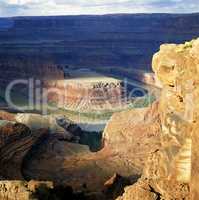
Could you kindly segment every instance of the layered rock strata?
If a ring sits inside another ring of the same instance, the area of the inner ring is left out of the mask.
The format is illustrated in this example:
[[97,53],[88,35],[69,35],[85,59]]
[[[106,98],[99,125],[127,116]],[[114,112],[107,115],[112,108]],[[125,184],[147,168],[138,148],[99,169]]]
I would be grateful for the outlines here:
[[[41,133],[40,128],[47,128],[51,134],[35,147],[36,141],[31,144],[32,138],[32,133],[30,137],[25,135],[25,140],[21,135],[19,140],[13,136],[14,140],[3,145],[2,158],[2,173],[7,179],[18,178],[24,178],[28,180],[34,179],[39,180],[47,180],[55,182],[55,184],[70,185],[77,190],[101,193],[104,188],[104,182],[111,177],[115,173],[119,174],[123,176],[132,177],[130,183],[133,183],[142,172],[144,163],[149,154],[159,147],[160,115],[158,112],[158,104],[156,101],[153,105],[147,108],[132,110],[114,114],[107,126],[104,132],[103,138],[104,142],[104,146],[102,150],[96,153],[91,153],[88,147],[79,144],[71,143],[62,140],[53,133],[57,132],[62,133],[66,130],[58,125],[56,119],[49,116],[43,116],[35,114],[29,114],[5,115],[2,114],[2,118],[8,119],[12,116],[15,121],[23,123],[27,125],[27,130],[31,129],[39,138]],[[107,196],[114,197],[121,192],[123,188],[117,193],[112,190],[112,185],[110,189],[114,194],[112,196],[109,191]],[[7,130],[7,125],[3,124],[4,129]],[[14,165],[16,170],[11,169]],[[13,125],[8,126],[12,128]]]
[[24,179],[22,171],[24,158],[33,147],[35,145],[44,137],[48,134],[47,130],[42,129],[33,133],[31,133],[30,129],[24,125],[22,124],[15,124],[8,122],[8,123],[0,128],[0,157],[1,175],[7,179],[23,180]]
[[[1,88],[6,88],[12,81],[19,80],[26,80],[33,79],[42,81],[43,84],[47,84],[46,82],[50,80],[55,80],[53,81],[59,80],[64,78],[64,72],[51,62],[45,62],[33,60],[32,61],[24,59],[19,60],[15,61],[11,59],[10,60],[9,62],[1,62],[0,65],[1,71],[3,72],[0,76],[0,84]],[[24,84],[22,84],[22,88],[20,84],[20,89],[24,90]]]

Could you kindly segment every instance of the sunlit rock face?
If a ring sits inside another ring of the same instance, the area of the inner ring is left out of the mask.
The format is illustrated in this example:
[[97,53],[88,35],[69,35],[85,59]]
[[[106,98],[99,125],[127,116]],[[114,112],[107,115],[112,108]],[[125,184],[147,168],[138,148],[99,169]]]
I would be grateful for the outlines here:
[[161,172],[161,176],[166,177],[170,179],[174,177],[177,181],[188,183],[190,182],[191,170],[191,146],[192,144],[191,139],[195,123],[198,121],[199,107],[198,101],[199,97],[199,59],[198,55],[199,49],[199,39],[179,45],[172,44],[168,45],[162,45],[159,52],[153,56],[153,69],[163,85],[163,89],[160,102],[160,107],[162,115],[161,117],[162,121],[162,148],[161,152],[164,162],[164,166]]
[[198,198],[197,186],[198,178],[197,168],[198,164],[198,132],[199,110],[199,55],[199,39],[196,39],[181,45],[169,44],[162,45],[159,52],[154,55],[152,63],[153,69],[156,75],[161,82],[163,86],[161,97],[160,96],[159,110],[161,121],[161,147],[149,156],[145,166],[142,178],[134,186],[127,188],[123,196],[118,199],[123,200],[131,199],[130,195],[134,194],[134,199],[141,199],[140,197],[143,193],[143,187],[146,194],[146,199],[164,199],[168,200],[175,199],[192,199],[194,200]]
[[104,131],[103,135],[105,147],[110,147],[117,154],[121,155],[123,159],[131,161],[137,168],[141,175],[143,168],[144,164],[146,160],[150,153],[154,152],[160,145],[160,115],[158,111],[159,103],[155,102],[149,107],[145,108],[141,108],[125,111],[119,113],[115,113],[111,118]]

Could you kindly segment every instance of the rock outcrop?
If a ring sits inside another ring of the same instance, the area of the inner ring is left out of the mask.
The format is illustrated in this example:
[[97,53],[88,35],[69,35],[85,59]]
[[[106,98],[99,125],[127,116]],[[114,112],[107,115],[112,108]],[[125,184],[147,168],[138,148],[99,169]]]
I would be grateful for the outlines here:
[[15,120],[19,123],[25,124],[27,126],[33,131],[41,129],[45,129],[49,130],[49,133],[52,134],[57,134],[60,138],[70,140],[72,140],[73,136],[67,129],[69,128],[72,123],[68,119],[68,121],[66,121],[67,119],[63,116],[44,115],[29,113],[21,113],[16,115]]
[[127,111],[122,111],[124,112],[114,114],[107,125],[104,131],[104,135],[103,135],[105,147],[109,147],[114,150],[114,152],[122,156],[122,158],[127,160],[135,165],[140,173],[142,173],[143,166],[149,154],[159,148],[160,142],[160,132],[161,128],[160,123],[160,114],[158,108],[160,103],[156,102],[147,108],[140,108]]
[[[134,111],[128,111],[114,114],[107,126],[104,133],[104,147],[96,153],[91,153],[87,146],[61,141],[52,135],[45,142],[32,152],[31,158],[26,160],[23,171],[24,174],[27,179],[46,180],[54,181],[56,184],[69,185],[73,186],[74,189],[79,190],[85,190],[85,186],[90,192],[101,192],[104,188],[104,184],[112,175],[116,173],[126,177],[132,177],[135,182],[142,172],[144,160],[148,157],[149,154],[159,147],[159,135],[160,129],[159,122],[158,103],[154,103],[151,107],[144,109],[137,109]],[[135,120],[131,120],[133,116]],[[141,110],[143,112],[139,115]]]
[[[87,196],[82,192],[74,192],[72,188],[68,186],[67,187],[59,186],[54,186],[53,182],[45,181],[35,181],[33,180],[28,182],[24,181],[0,181],[0,199],[3,200],[43,200],[47,199],[54,200],[65,200],[66,198],[72,200],[88,200],[93,199],[94,195],[91,195]],[[97,200],[95,197],[94,199]]]
[[147,199],[164,199],[168,200],[175,199],[179,200],[184,199],[198,200],[198,195],[197,185],[198,179],[198,171],[197,173],[198,159],[197,144],[198,138],[197,134],[199,117],[199,109],[198,105],[199,93],[199,60],[198,56],[199,48],[199,39],[179,45],[171,44],[162,45],[159,52],[153,56],[153,69],[163,85],[162,96],[161,94],[159,110],[161,114],[161,147],[149,156],[141,179],[133,186],[127,189],[123,196],[118,199],[122,200],[135,199],[141,199],[141,195],[147,192]]
[[24,160],[29,151],[44,137],[48,134],[48,130],[42,130],[36,131],[31,133],[30,129],[24,125],[22,124],[15,123],[17,124],[15,124],[8,122],[5,125],[0,128],[0,164],[1,170],[0,175],[7,179],[23,180],[24,178],[22,170]]
[[0,199],[3,200],[38,200],[42,197],[37,194],[37,191],[41,190],[42,187],[44,191],[45,189],[46,191],[46,193],[44,197],[47,198],[50,192],[53,188],[53,184],[49,182],[45,182],[31,181],[29,183],[24,181],[0,181]]
[[[59,80],[53,85],[49,80],[47,88],[54,88],[56,92],[54,94],[53,92],[48,95],[50,101],[57,103],[59,107],[78,112],[87,112],[87,113],[96,111],[105,110],[110,110],[116,107],[120,107],[123,102],[124,90],[123,85],[121,80],[100,74],[86,68],[84,69],[74,70],[64,69],[65,75],[65,80]],[[51,81],[54,83],[54,80]]]

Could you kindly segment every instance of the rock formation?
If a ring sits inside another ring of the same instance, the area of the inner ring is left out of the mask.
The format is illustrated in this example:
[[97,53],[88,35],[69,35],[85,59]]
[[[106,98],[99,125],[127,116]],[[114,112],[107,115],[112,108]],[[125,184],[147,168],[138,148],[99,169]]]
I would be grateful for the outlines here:
[[46,191],[46,195],[43,197],[47,198],[48,194],[47,193],[50,193],[50,189],[51,190],[54,188],[52,183],[48,182],[46,182],[30,181],[29,183],[24,181],[0,181],[0,199],[3,200],[38,200],[42,197],[37,195],[38,194],[37,191],[41,190],[42,187],[43,191],[45,189]]
[[[107,126],[104,133],[104,146],[101,151],[94,153],[90,152],[87,146],[77,144],[69,143],[65,141],[61,141],[52,135],[39,147],[32,152],[31,158],[26,160],[23,170],[24,175],[27,179],[48,180],[54,181],[57,184],[70,185],[77,190],[83,190],[86,184],[87,190],[94,192],[101,192],[104,188],[104,184],[112,175],[116,173],[126,177],[132,176],[134,181],[142,173],[144,161],[148,156],[149,154],[159,147],[159,134],[160,130],[159,121],[159,114],[157,109],[158,103],[156,103],[152,106],[145,109],[139,109],[132,111],[128,111],[114,114]],[[131,119],[134,117],[133,122]]]
[[[58,80],[63,79],[64,75],[63,71],[57,68],[58,67],[51,62],[49,62],[41,61],[24,59],[24,58],[20,60],[13,60],[12,58],[8,61],[1,61],[0,66],[2,73],[0,77],[0,85],[2,89],[8,86],[11,82],[15,80],[19,80],[23,79],[27,80],[31,79],[31,78],[36,80],[37,79],[41,81],[42,83],[49,80]],[[24,84],[22,84],[22,87],[20,84],[20,89],[21,87],[23,92],[24,90]]]
[[12,60],[10,59],[20,60],[26,58],[32,61],[37,60],[41,61],[46,60],[51,60],[57,64],[82,67],[89,67],[93,69],[100,68],[107,68],[110,66],[118,67],[117,66],[140,69],[146,69],[151,70],[151,59],[153,54],[159,47],[161,43],[173,42],[177,43],[189,40],[199,35],[199,13],[193,14],[120,14],[97,16],[58,16],[46,17],[27,17],[5,18],[1,19],[0,34],[0,60]]
[[0,62],[0,85],[1,89],[0,100],[2,99],[2,103],[0,103],[1,107],[14,109],[21,110],[19,109],[26,110],[40,110],[44,107],[41,106],[48,103],[48,96],[50,92],[54,91],[57,84],[58,80],[64,80],[64,75],[63,71],[58,68],[53,62],[32,60],[25,58],[14,60],[12,58],[8,60]]
[[[49,133],[52,134],[56,134],[61,137],[59,138],[70,140],[74,137],[73,136],[67,129],[71,124],[72,122],[69,121],[64,124],[58,124],[61,123],[58,121],[62,120],[63,121],[65,119],[64,116],[62,116],[44,115],[29,113],[21,113],[16,115],[15,120],[19,123],[25,124],[27,126],[33,131],[41,129],[45,129],[49,130]],[[63,125],[63,127],[61,126]]]
[[80,111],[85,112],[85,111],[89,112],[91,110],[100,110],[111,109],[122,103],[122,87],[119,80],[115,80],[113,79],[111,83],[110,80],[104,80],[99,78],[99,81],[90,82],[81,81],[81,78],[78,82],[74,82],[69,79],[68,82],[65,87],[65,106],[66,108]]
[[[18,115],[14,120],[26,123],[29,128],[24,125],[7,121],[14,116],[6,113],[2,114],[3,121],[0,130],[0,159],[1,175],[8,179],[32,179],[53,181],[57,185],[71,185],[74,189],[91,193],[95,192],[99,193],[105,188],[104,193],[112,199],[121,194],[120,186],[130,185],[133,182],[122,178],[121,176],[132,177],[137,177],[142,174],[141,178],[133,185],[126,187],[124,194],[117,198],[119,200],[140,200],[144,199],[149,200],[156,200],[160,199],[169,200],[197,200],[198,190],[197,186],[198,176],[198,134],[199,108],[198,104],[199,96],[199,60],[198,56],[199,48],[199,39],[181,45],[169,44],[160,46],[160,50],[153,58],[153,70],[163,86],[162,92],[159,102],[155,102],[149,108],[136,109],[114,114],[107,125],[103,135],[103,139],[104,145],[101,151],[95,153],[91,153],[88,147],[83,145],[62,141],[53,134],[49,135],[47,129],[37,130],[40,128],[48,128],[55,132],[64,131],[64,128],[58,128],[55,120],[46,121],[44,116],[24,114]],[[11,194],[5,194],[8,189],[13,197],[21,182],[14,183],[11,187],[9,182],[0,183],[0,197],[4,195],[6,199]],[[26,199],[30,193],[26,193],[27,189],[26,183],[22,182],[21,190]],[[42,143],[34,148],[38,143],[42,137],[48,136]],[[118,186],[118,181],[125,183]],[[105,182],[109,177],[112,177],[109,181]],[[35,131],[31,132],[30,128]]]
[[160,126],[160,115],[158,109],[158,102],[154,102],[150,107],[146,108],[140,108],[127,111],[122,111],[124,112],[114,114],[107,125],[104,131],[103,135],[105,147],[108,147],[114,150],[114,152],[122,156],[123,159],[128,161],[135,165],[140,173],[142,173],[143,165],[146,159],[150,153],[156,150],[159,146],[159,135],[161,127]]
[[52,85],[50,80],[47,81],[47,88],[55,89],[56,92],[53,92],[48,95],[48,99],[52,102],[55,102],[59,107],[78,112],[87,112],[87,113],[95,111],[104,110],[108,110],[121,106],[122,102],[122,98],[124,93],[124,89],[123,89],[121,80],[103,75],[104,74],[97,73],[86,68],[86,69],[73,70],[65,69],[65,74],[67,71],[67,75],[65,75],[65,80],[59,80],[56,82],[52,79]]
[[22,170],[23,166],[23,162],[25,158],[28,153],[39,141],[40,140],[48,134],[48,130],[41,130],[34,132],[31,133],[30,129],[24,125],[16,123],[17,124],[9,123],[8,121],[8,123],[0,128],[0,158],[1,176],[5,177],[7,179],[23,180],[24,179]]
[[199,39],[179,45],[171,44],[162,45],[159,52],[154,55],[153,60],[153,69],[163,85],[162,95],[160,99],[159,110],[161,114],[161,147],[149,156],[142,177],[137,184],[126,189],[126,191],[123,196],[118,199],[122,200],[135,199],[141,199],[142,194],[145,194],[147,199],[153,200],[158,199],[164,199],[168,200],[175,199],[189,199],[198,200],[198,191],[197,187],[198,175],[197,171],[198,161],[197,143],[198,139],[197,133],[199,117],[198,116],[199,111],[198,106],[199,92],[199,60],[198,56],[199,48]]

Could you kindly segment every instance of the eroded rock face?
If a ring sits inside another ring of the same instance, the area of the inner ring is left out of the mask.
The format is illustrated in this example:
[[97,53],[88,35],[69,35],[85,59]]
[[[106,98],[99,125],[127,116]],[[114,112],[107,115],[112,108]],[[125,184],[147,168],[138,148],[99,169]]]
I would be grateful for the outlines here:
[[36,131],[32,133],[29,128],[22,124],[17,124],[19,123],[14,124],[8,122],[7,124],[1,127],[0,128],[0,159],[1,175],[7,179],[23,180],[24,178],[22,172],[23,163],[24,159],[27,154],[36,143],[43,137],[48,134],[48,130],[42,130]]
[[143,200],[141,199],[148,200],[157,200],[158,198],[158,194],[154,193],[156,192],[151,191],[151,189],[149,185],[147,183],[139,181],[138,183],[137,183],[132,186],[127,187],[125,188],[125,192],[123,196],[118,197],[117,200]]
[[114,152],[120,155],[125,159],[132,163],[136,166],[139,173],[142,174],[143,166],[146,160],[150,153],[155,151],[156,149],[160,147],[160,132],[161,128],[160,123],[159,102],[154,102],[150,107],[146,108],[136,109],[119,113],[114,114],[105,129],[104,134],[104,144],[114,150]]
[[160,103],[162,130],[162,149],[159,153],[162,158],[160,161],[163,160],[161,165],[162,169],[159,173],[158,177],[163,177],[169,179],[174,179],[182,183],[189,183],[191,176],[191,147],[192,143],[191,139],[196,122],[198,121],[199,107],[198,101],[199,97],[199,60],[198,56],[199,46],[199,39],[180,45],[162,45],[159,52],[153,56],[153,68],[157,76],[163,84],[163,88]]
[[[163,45],[160,47],[160,51],[153,56],[153,69],[163,86],[160,102],[159,110],[161,115],[161,147],[149,156],[143,175],[139,182],[126,192],[120,199],[124,200],[128,199],[128,193],[135,195],[133,199],[136,199],[141,194],[135,194],[134,190],[138,191],[142,188],[139,184],[144,182],[146,184],[151,188],[146,190],[149,192],[158,194],[159,198],[168,200],[175,199],[192,199],[196,200],[198,198],[197,185],[198,177],[197,168],[198,164],[197,155],[198,157],[197,149],[198,133],[197,135],[199,116],[199,106],[198,102],[199,98],[199,59],[198,55],[199,49],[199,39],[179,45],[171,44]],[[190,184],[192,190],[190,195]]]
[[0,181],[0,199],[3,200],[43,200],[47,199],[54,200],[65,200],[66,198],[72,200],[77,200],[75,199],[84,200],[88,200],[91,198],[87,198],[83,193],[75,193],[71,187],[53,186],[55,185],[51,182],[47,181],[35,181],[33,180],[28,182],[24,181]]
[[32,193],[29,191],[26,183],[22,181],[0,181],[0,199],[5,200],[33,200]]

